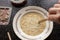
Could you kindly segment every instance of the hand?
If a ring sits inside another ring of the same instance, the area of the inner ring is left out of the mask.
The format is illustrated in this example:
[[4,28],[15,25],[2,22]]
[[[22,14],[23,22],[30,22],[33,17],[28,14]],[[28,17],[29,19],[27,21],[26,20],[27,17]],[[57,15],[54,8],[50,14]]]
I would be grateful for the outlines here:
[[51,9],[50,7],[49,12],[48,19],[57,23],[60,23],[60,0],[59,0],[57,4],[55,4]]

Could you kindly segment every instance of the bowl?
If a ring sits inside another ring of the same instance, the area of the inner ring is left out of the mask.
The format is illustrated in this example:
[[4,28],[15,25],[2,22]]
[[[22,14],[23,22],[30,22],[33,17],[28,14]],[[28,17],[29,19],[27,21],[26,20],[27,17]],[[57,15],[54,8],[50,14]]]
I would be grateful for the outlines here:
[[13,23],[13,27],[14,31],[19,38],[23,40],[43,40],[47,38],[51,33],[53,28],[53,22],[49,21],[46,21],[46,26],[44,30],[41,34],[35,36],[27,35],[26,32],[25,34],[21,28],[20,21],[22,17],[26,14],[30,12],[35,12],[40,14],[45,18],[47,18],[48,12],[44,9],[40,7],[34,6],[30,6],[26,7],[18,11],[14,18]]
[[27,2],[27,0],[10,0],[13,6],[17,7],[21,7],[25,5]]

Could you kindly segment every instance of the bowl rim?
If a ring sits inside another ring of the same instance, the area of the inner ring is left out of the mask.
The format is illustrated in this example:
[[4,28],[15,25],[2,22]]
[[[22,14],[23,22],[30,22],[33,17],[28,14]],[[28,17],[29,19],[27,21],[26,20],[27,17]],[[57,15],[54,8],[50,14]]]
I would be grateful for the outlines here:
[[22,31],[20,23],[20,19],[26,14],[29,12],[35,12],[40,14],[43,15],[44,19],[45,18],[47,17],[43,14],[42,13],[42,12],[35,10],[29,10],[31,11],[22,12],[24,13],[20,16],[19,17],[17,21],[17,27],[19,31],[21,34],[22,36],[22,33],[25,37],[29,38],[34,39],[40,38],[38,37],[43,36],[43,33],[44,35],[47,30],[49,25],[49,23],[50,22],[46,21],[46,26],[43,32],[40,34],[36,36],[31,36],[26,34]]
[[11,2],[16,3],[21,3],[25,1],[26,0],[18,1],[10,0]]

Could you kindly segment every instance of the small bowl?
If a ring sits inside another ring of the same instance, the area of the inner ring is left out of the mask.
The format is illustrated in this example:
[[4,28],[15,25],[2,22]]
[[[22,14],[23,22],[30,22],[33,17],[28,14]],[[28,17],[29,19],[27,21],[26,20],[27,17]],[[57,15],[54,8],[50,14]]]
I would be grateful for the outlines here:
[[40,7],[33,6],[30,6],[26,7],[22,9],[18,12],[14,18],[13,23],[13,27],[14,31],[19,38],[23,40],[43,40],[47,38],[50,34],[52,32],[53,26],[53,22],[49,21],[46,21],[46,26],[43,32],[40,34],[36,36],[32,36],[25,34],[22,30],[20,25],[20,21],[23,15],[24,15],[29,12],[36,12],[41,14],[41,16],[42,14],[44,18],[47,18],[48,12],[44,9]]
[[27,2],[27,0],[10,0],[13,6],[17,7],[21,7],[25,5]]

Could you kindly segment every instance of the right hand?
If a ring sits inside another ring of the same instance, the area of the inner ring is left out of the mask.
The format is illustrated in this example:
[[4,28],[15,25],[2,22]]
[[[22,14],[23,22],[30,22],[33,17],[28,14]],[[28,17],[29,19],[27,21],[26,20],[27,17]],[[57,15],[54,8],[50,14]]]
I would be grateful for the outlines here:
[[60,0],[59,0],[57,4],[55,4],[51,9],[50,7],[49,12],[48,19],[57,23],[60,23]]

